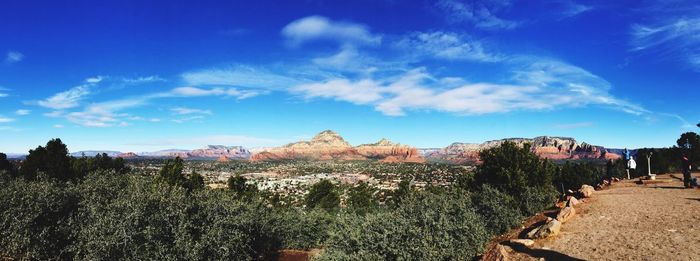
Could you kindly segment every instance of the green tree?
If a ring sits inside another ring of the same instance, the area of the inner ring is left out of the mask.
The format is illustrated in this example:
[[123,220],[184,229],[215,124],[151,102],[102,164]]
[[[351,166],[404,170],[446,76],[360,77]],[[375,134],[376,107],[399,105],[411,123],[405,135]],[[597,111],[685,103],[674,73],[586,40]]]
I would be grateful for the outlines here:
[[681,137],[677,140],[677,144],[689,158],[693,166],[697,166],[698,163],[700,163],[700,136],[694,132],[686,132],[681,135]]
[[4,175],[8,178],[10,178],[14,177],[15,173],[15,169],[11,162],[7,159],[7,155],[3,153],[0,153],[0,176]]
[[162,182],[175,186],[184,186],[187,180],[183,175],[184,163],[180,157],[177,157],[173,160],[167,160],[165,164],[159,172],[158,179]]
[[40,146],[33,150],[30,150],[26,158],[21,164],[20,173],[22,176],[30,180],[35,180],[39,172],[43,172],[48,178],[62,181],[66,181],[74,178],[71,166],[71,159],[68,154],[67,146],[59,139],[52,139],[47,143],[45,147]]
[[185,188],[189,190],[189,191],[203,189],[205,186],[204,177],[193,170],[190,174],[187,175],[185,184]]
[[253,196],[257,192],[257,188],[251,184],[247,184],[246,178],[239,175],[229,177],[227,181],[227,186],[229,190],[233,191],[235,195],[239,198],[247,197],[249,198]]
[[349,210],[359,214],[365,214],[372,211],[376,209],[379,205],[377,201],[374,196],[376,190],[374,189],[364,182],[360,182],[359,184],[353,187],[348,190],[348,196],[346,202],[347,207]]
[[314,184],[310,189],[308,193],[305,198],[305,203],[307,208],[311,209],[315,208],[319,208],[324,209],[329,211],[337,209],[339,207],[340,199],[336,186],[330,181],[325,179]]
[[499,146],[481,151],[479,155],[482,162],[474,178],[474,186],[480,186],[483,184],[488,184],[501,191],[519,199],[520,207],[521,212],[525,215],[529,215],[548,207],[552,206],[556,195],[556,191],[552,185],[553,177],[556,173],[557,169],[555,165],[548,160],[539,158],[536,154],[530,151],[530,145],[519,146],[512,142],[505,142]]

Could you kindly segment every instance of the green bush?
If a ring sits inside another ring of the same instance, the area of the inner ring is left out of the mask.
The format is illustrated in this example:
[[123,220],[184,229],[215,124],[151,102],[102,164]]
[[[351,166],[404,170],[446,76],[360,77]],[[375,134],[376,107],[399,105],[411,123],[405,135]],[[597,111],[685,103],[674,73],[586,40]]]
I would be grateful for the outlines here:
[[335,216],[322,209],[313,209],[308,211],[292,208],[281,209],[276,212],[276,221],[275,228],[282,244],[282,247],[288,249],[305,249],[318,248],[322,246],[327,237],[329,227],[335,222]]
[[339,207],[340,201],[340,197],[336,187],[331,181],[325,179],[316,183],[310,188],[308,193],[305,197],[305,203],[306,207],[310,209],[317,208],[321,208],[330,211],[335,210]]
[[490,234],[502,234],[520,223],[523,218],[519,209],[518,202],[511,196],[502,192],[487,184],[484,184],[479,190],[472,194],[472,201],[473,201],[477,211],[483,218],[487,228]]
[[199,260],[206,259],[251,260],[274,254],[277,245],[271,220],[270,211],[259,203],[239,201],[230,191],[220,190],[203,190],[188,192],[185,188],[154,182],[153,178],[132,175],[124,177],[94,174],[79,186],[82,198],[76,218],[77,225],[72,248],[75,253],[75,259],[101,260],[128,259],[182,259]]
[[71,233],[73,227],[70,221],[72,213],[77,207],[78,198],[72,189],[67,184],[44,181],[26,181],[22,179],[15,179],[0,184],[0,225],[0,256],[8,256],[20,259],[71,259],[67,247],[71,241]]
[[606,175],[601,171],[601,167],[597,166],[592,163],[572,163],[568,161],[559,169],[553,181],[555,186],[559,189],[563,186],[564,190],[562,193],[567,190],[578,190],[583,184],[592,185],[598,184],[604,177]]
[[489,237],[482,219],[475,211],[468,196],[458,193],[443,194],[439,195],[424,192],[415,194],[407,198],[394,210],[382,210],[362,216],[352,213],[343,213],[331,228],[324,253],[320,260],[468,260],[479,254]]

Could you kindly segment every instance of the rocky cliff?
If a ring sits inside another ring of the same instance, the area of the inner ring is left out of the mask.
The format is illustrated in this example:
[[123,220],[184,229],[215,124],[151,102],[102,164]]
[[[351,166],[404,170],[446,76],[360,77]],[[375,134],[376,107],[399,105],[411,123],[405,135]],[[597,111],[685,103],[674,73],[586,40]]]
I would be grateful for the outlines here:
[[472,143],[454,143],[441,150],[428,153],[424,156],[430,160],[442,161],[446,161],[454,163],[479,163],[479,152],[483,150],[499,146],[507,141],[512,142],[519,146],[530,144],[530,150],[541,157],[554,160],[564,160],[569,159],[573,160],[582,159],[617,159],[621,156],[608,151],[604,148],[599,146],[595,146],[585,143],[578,143],[574,138],[541,136],[532,139],[520,138],[513,138],[489,141],[480,144]]
[[214,159],[220,159],[223,157],[227,159],[248,159],[251,154],[247,149],[241,146],[233,146],[213,145],[209,145],[205,148],[188,151],[174,152],[169,155],[173,157],[178,156],[182,158],[191,158]]
[[330,130],[326,130],[318,134],[309,141],[302,141],[285,145],[281,147],[269,148],[255,154],[250,159],[256,161],[287,160],[367,160],[369,159],[387,162],[424,162],[424,159],[420,156],[415,148],[404,145],[394,143],[385,139],[373,144],[366,144],[355,147],[353,147],[338,134]]

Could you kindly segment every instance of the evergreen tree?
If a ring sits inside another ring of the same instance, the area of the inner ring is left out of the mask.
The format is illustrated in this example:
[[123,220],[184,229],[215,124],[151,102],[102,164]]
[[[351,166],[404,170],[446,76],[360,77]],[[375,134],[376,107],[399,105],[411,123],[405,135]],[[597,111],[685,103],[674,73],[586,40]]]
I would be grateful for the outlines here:
[[305,203],[307,208],[311,209],[315,208],[319,208],[324,209],[330,211],[339,208],[340,198],[335,185],[330,181],[325,179],[318,182],[311,187],[305,199]]

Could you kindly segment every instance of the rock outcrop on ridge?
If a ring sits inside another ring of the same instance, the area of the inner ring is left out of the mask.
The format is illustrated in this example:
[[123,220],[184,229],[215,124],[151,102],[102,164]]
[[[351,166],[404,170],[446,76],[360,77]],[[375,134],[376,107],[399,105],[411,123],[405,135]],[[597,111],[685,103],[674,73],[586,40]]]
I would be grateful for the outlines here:
[[472,143],[454,143],[441,150],[428,153],[425,157],[432,160],[446,161],[459,164],[468,163],[479,163],[479,152],[483,150],[499,146],[505,142],[512,142],[519,146],[530,144],[530,150],[541,157],[554,160],[564,160],[569,159],[573,160],[582,159],[619,159],[620,155],[610,152],[603,147],[591,145],[586,143],[578,143],[574,138],[556,137],[541,136],[532,139],[520,138],[513,138],[489,141],[480,144]]
[[342,160],[346,161],[351,160],[377,160],[385,162],[424,162],[424,159],[419,154],[416,148],[404,145],[394,143],[385,139],[373,144],[366,144],[355,147],[352,146],[338,134],[330,130],[326,130],[318,134],[309,141],[302,141],[285,145],[281,147],[269,148],[252,155],[251,160],[256,161],[295,160]]

